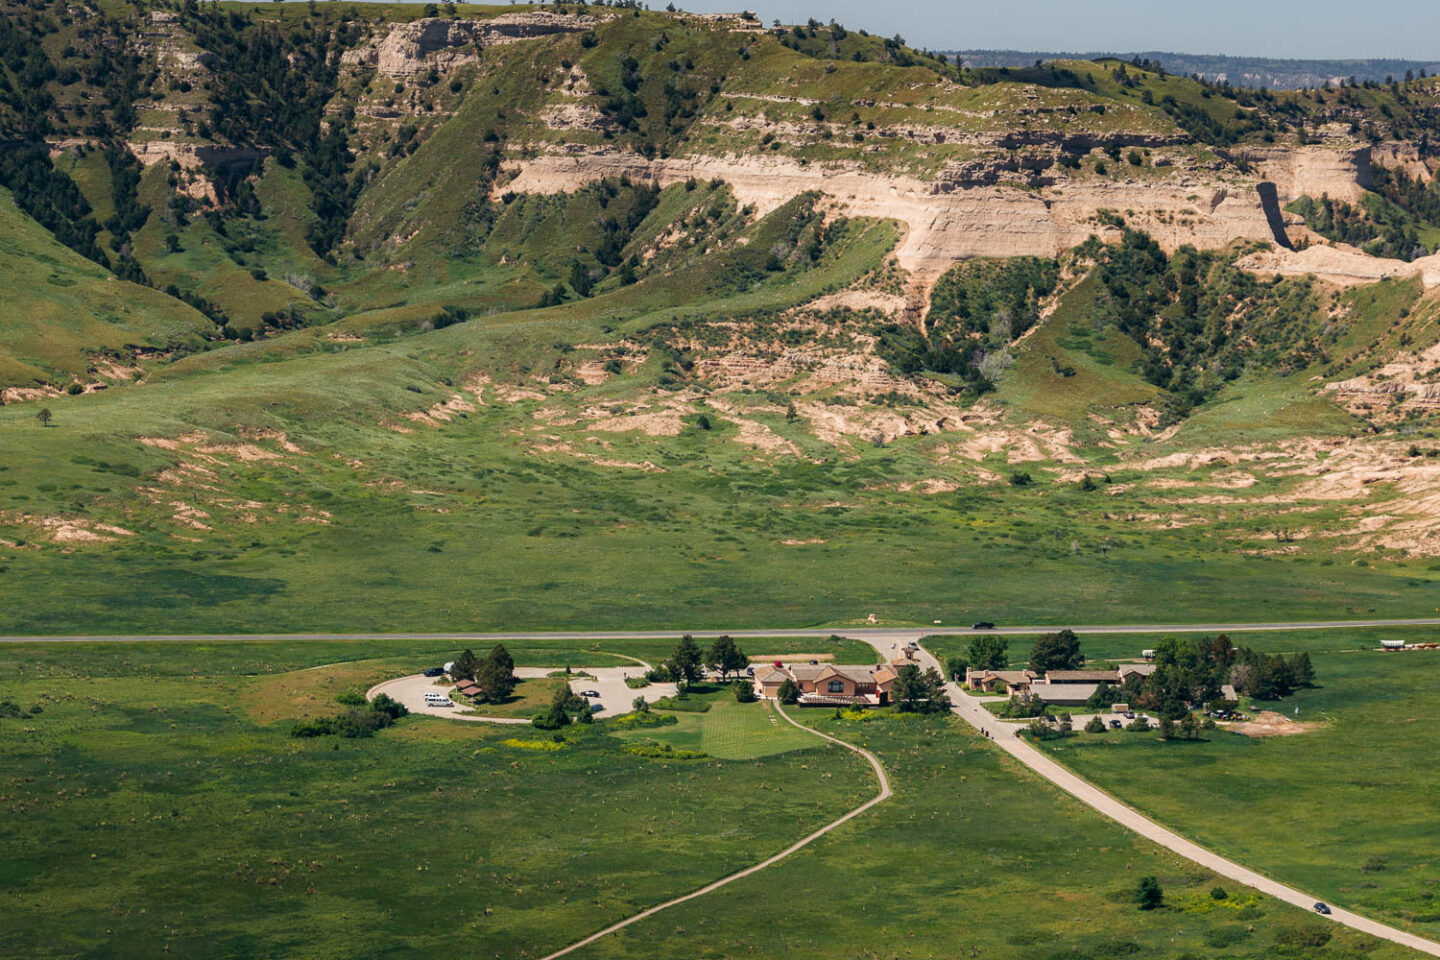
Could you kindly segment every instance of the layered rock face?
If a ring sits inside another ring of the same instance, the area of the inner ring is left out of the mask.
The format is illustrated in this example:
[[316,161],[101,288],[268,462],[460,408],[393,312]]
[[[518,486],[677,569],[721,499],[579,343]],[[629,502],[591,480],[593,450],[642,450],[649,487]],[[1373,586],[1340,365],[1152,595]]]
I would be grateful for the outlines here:
[[1326,194],[1333,199],[1354,203],[1360,200],[1371,183],[1372,148],[1339,149],[1321,146],[1297,146],[1299,147],[1248,148],[1233,155],[1253,166],[1262,178],[1275,183],[1282,205],[1303,196],[1320,197]]
[[1253,180],[1181,177],[1164,181],[1118,181],[1067,183],[1062,189],[1029,191],[1003,185],[956,187],[953,182],[931,183],[856,169],[837,169],[772,157],[687,157],[648,161],[633,153],[599,150],[561,155],[543,155],[513,164],[514,178],[499,189],[531,193],[563,192],[602,178],[625,176],[668,184],[693,178],[724,180],[739,200],[765,214],[802,192],[823,192],[847,215],[896,219],[908,225],[907,235],[896,255],[903,266],[912,271],[933,263],[973,257],[1054,256],[1094,235],[1113,240],[1119,232],[1101,212],[1122,213],[1127,225],[1147,231],[1168,251],[1185,244],[1214,249],[1237,240],[1272,240],[1272,235]]
[[427,18],[407,23],[391,25],[384,34],[365,45],[345,53],[341,62],[351,65],[374,67],[381,75],[395,77],[413,76],[430,69],[446,70],[478,61],[478,50],[486,46],[559,33],[590,30],[600,22],[595,16],[565,16],[544,12],[504,14],[487,20],[467,19]]

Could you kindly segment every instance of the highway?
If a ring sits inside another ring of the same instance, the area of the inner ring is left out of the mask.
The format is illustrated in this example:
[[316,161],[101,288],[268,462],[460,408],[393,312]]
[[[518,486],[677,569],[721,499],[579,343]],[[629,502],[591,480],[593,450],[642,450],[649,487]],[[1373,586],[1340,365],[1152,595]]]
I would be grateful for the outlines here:
[[504,642],[532,639],[581,640],[585,641],[675,638],[687,632],[698,638],[711,638],[725,633],[737,639],[810,637],[821,638],[838,635],[874,643],[914,639],[925,634],[952,635],[1032,635],[1055,631],[1067,626],[1077,634],[1229,633],[1310,629],[1344,629],[1419,626],[1440,626],[1440,618],[1418,618],[1410,619],[1383,619],[1228,623],[1081,625],[999,625],[978,632],[965,625],[870,627],[839,626],[790,629],[702,629],[678,628],[663,630],[454,632],[217,634],[171,634],[149,635],[111,634],[81,635],[0,635],[0,643],[54,642],[59,643],[129,642],[258,642],[315,640],[369,640],[406,639]]

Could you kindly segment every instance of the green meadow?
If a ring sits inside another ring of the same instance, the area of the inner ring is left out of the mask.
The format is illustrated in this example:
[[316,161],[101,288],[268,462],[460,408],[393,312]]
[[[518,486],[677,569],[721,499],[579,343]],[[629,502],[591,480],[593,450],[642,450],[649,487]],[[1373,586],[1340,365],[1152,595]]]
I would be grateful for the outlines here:
[[[1167,742],[1126,733],[1083,734],[1041,743],[1044,748],[1075,771],[1180,834],[1231,859],[1339,905],[1431,937],[1440,932],[1440,877],[1435,868],[1440,836],[1427,798],[1433,793],[1433,726],[1440,651],[1379,652],[1379,639],[1436,640],[1434,628],[1399,628],[1392,630],[1339,630],[1232,633],[1235,645],[1288,654],[1307,651],[1316,669],[1317,685],[1275,702],[1244,702],[1247,709],[1275,711],[1296,722],[1297,733],[1260,739],[1222,730],[1206,731],[1200,740]],[[1133,659],[1155,636],[1084,636],[1081,643],[1091,659]],[[939,656],[962,649],[957,637],[927,645]],[[1012,663],[1023,663],[1029,642],[1012,640]]]
[[[332,696],[360,688],[373,667],[407,673],[455,651],[429,641],[306,642],[286,644],[5,645],[0,654],[0,698],[21,704],[28,716],[0,719],[4,923],[0,953],[19,956],[253,955],[422,956],[463,944],[506,958],[533,957],[759,859],[874,795],[874,779],[860,757],[774,720],[768,704],[736,704],[726,691],[701,695],[712,707],[648,731],[710,754],[695,760],[651,759],[631,753],[605,722],[565,729],[562,742],[543,732],[412,716],[367,740],[290,738],[293,718],[337,709]],[[897,796],[781,864],[599,942],[579,956],[856,955],[1041,957],[1198,956],[1400,957],[1407,954],[1235,887],[1148,845],[1043,784],[950,718],[917,719],[881,712],[862,724],[817,711],[798,719],[877,752],[892,780]],[[543,646],[515,645],[517,659],[535,665],[606,663],[582,648],[542,641]],[[1131,894],[1142,874],[1160,878],[1167,904],[1154,913],[1137,910]]]

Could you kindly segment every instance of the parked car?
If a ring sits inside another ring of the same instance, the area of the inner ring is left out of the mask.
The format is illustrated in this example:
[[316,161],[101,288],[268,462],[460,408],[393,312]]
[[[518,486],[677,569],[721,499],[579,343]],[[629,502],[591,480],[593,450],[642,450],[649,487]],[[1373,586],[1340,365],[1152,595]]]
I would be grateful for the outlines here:
[[1112,729],[1120,729],[1122,725],[1121,721],[1117,719],[1111,719],[1109,724]]
[[581,695],[588,698],[597,698],[601,695],[596,691],[592,690],[582,691]]
[[819,661],[816,659],[811,659],[809,662],[810,665],[818,665]]
[[1331,915],[1332,912],[1328,905],[1323,902],[1315,902],[1313,909],[1317,914],[1326,915],[1326,916]]
[[988,630],[995,629],[996,625],[994,622],[986,621],[977,621],[972,626],[972,630]]
[[747,677],[754,677],[755,671],[753,667],[747,667],[745,673]]
[[1127,719],[1133,720],[1136,715],[1134,711],[1126,711],[1124,715]]
[[433,667],[423,671],[423,676],[430,678],[438,677],[444,675],[445,671],[443,667]]
[[442,698],[429,702],[436,707],[453,707],[454,705],[452,700],[448,698]]

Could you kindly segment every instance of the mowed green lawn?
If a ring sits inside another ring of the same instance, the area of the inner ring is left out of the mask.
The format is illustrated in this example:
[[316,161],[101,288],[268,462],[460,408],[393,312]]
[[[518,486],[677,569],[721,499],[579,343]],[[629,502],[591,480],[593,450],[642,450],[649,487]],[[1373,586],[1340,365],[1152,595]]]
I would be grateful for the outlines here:
[[[367,665],[376,645],[366,641],[346,660],[335,643],[299,644],[289,650],[231,643],[113,646],[29,645],[0,649],[0,698],[44,707],[35,717],[0,720],[2,956],[432,956],[461,944],[507,960],[542,955],[618,919],[753,862],[874,795],[875,781],[860,757],[802,734],[790,752],[759,754],[779,745],[764,706],[714,699],[710,746],[751,752],[742,760],[660,761],[634,757],[601,724],[568,730],[561,750],[530,749],[516,729],[411,717],[370,740],[292,739],[286,719],[254,716],[244,705],[250,688],[282,676],[319,692],[329,671]],[[897,796],[776,867],[601,941],[579,957],[815,956],[1014,957],[1224,956],[1238,958],[1289,956],[1398,958],[1407,954],[1234,888],[1223,904],[1209,898],[1216,878],[1135,838],[1033,778],[952,719],[881,718],[861,726],[817,711],[803,719],[879,752]],[[1161,877],[1169,906],[1144,914],[1130,900],[1136,878],[1145,873]],[[1323,929],[1336,937],[1324,949],[1295,948]],[[425,662],[435,649],[395,657]]]
[[[1436,716],[1440,709],[1440,651],[1391,654],[1359,649],[1372,643],[1341,645],[1342,634],[1330,633],[1329,652],[1312,651],[1319,686],[1266,707],[1318,726],[1303,734],[1258,740],[1223,732],[1209,733],[1202,743],[1161,743],[1149,736],[1084,735],[1045,744],[1048,750],[1079,773],[1187,837],[1262,872],[1328,900],[1435,938],[1440,937],[1440,821],[1436,817]],[[1318,648],[1317,644],[1275,637],[1272,649]]]
[[[769,701],[740,704],[726,688],[718,694],[706,698],[711,708],[704,713],[672,712],[677,719],[676,725],[631,730],[619,734],[628,739],[651,739],[680,749],[697,750],[711,756],[726,759],[752,759],[814,746],[818,738],[787,722]],[[793,713],[800,722],[809,724],[813,716],[794,707]]]

